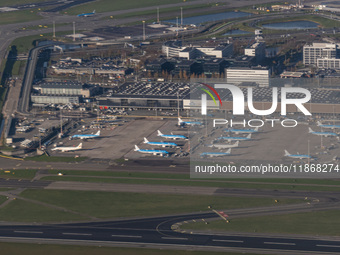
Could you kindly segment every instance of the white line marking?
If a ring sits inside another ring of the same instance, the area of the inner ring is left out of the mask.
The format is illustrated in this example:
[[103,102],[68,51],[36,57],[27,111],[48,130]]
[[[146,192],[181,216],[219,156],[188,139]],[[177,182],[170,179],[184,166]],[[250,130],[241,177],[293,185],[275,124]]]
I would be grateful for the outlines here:
[[188,238],[173,237],[161,237],[162,239],[177,240],[188,240]]
[[61,233],[64,235],[72,235],[87,236],[92,236],[92,234],[84,233]]
[[264,244],[268,244],[283,245],[297,245],[294,243],[286,243],[272,242],[264,242]]
[[120,237],[135,238],[142,238],[142,236],[138,236],[128,235],[110,235],[113,237]]
[[43,234],[43,232],[33,231],[13,231],[16,233],[26,233],[39,234]]
[[315,246],[325,247],[329,247],[340,248],[340,246],[338,245],[326,245],[318,244]]
[[239,240],[226,240],[214,239],[211,241],[220,242],[231,242],[242,243],[245,241]]

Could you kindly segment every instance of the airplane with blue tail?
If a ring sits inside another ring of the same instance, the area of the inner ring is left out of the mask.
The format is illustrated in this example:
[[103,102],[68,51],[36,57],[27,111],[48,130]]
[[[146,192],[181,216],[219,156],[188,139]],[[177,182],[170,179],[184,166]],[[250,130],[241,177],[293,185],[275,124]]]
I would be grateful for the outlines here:
[[239,146],[239,141],[237,141],[233,144],[212,144],[207,146],[210,147],[214,147],[218,149],[221,149],[234,148]]
[[310,127],[309,129],[309,133],[316,135],[328,137],[329,136],[334,136],[338,137],[338,135],[336,133],[332,132],[319,132],[313,131]]
[[144,143],[150,145],[165,147],[177,147],[179,146],[175,143],[169,142],[150,142],[148,139],[144,137]]
[[226,132],[231,132],[236,134],[249,133],[254,133],[258,132],[258,127],[254,128],[256,129],[225,129]]
[[243,137],[224,137],[224,136],[217,138],[217,140],[221,140],[236,141],[244,141],[251,140],[251,134],[247,135],[249,136]]
[[94,11],[90,13],[86,13],[78,14],[77,17],[89,17],[95,14],[96,13],[95,9]]
[[173,140],[182,139],[186,140],[189,139],[185,136],[181,135],[165,134],[161,133],[161,131],[157,130],[158,134],[158,136],[168,139],[175,139]]
[[319,121],[318,120],[317,125],[324,128],[329,128],[333,129],[340,128],[340,125],[325,124],[323,124]]
[[168,156],[169,154],[169,152],[164,150],[156,150],[140,149],[136,144],[135,147],[134,151],[137,151],[143,153],[152,154],[158,156]]
[[193,121],[184,121],[180,118],[178,118],[178,126],[188,125],[189,126],[202,125],[202,124],[201,122]]
[[225,152],[204,152],[200,154],[200,157],[216,157],[227,156],[231,154],[231,148],[230,148]]
[[290,154],[287,150],[283,151],[285,152],[284,156],[293,158],[302,159],[313,159],[313,157],[309,155],[297,154]]
[[91,139],[100,137],[100,131],[99,131],[95,134],[80,134],[74,135],[70,137],[70,141],[72,139],[83,139],[81,140],[86,139]]

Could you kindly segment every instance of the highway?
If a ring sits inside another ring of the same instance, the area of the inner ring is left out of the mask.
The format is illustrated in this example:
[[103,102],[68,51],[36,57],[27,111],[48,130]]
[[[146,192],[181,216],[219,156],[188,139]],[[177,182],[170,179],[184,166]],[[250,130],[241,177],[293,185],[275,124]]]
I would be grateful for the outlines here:
[[103,245],[117,245],[122,243],[126,246],[141,244],[145,247],[156,247],[160,245],[185,249],[192,247],[200,249],[212,250],[225,249],[238,251],[247,249],[269,251],[273,252],[278,251],[290,254],[298,252],[304,252],[306,254],[326,252],[331,253],[340,253],[340,241],[330,240],[324,240],[320,237],[316,238],[309,238],[269,237],[249,235],[211,234],[192,234],[176,232],[171,229],[173,225],[179,222],[195,219],[208,219],[217,217],[215,213],[200,213],[196,214],[191,214],[172,216],[127,220],[69,224],[47,225],[8,225],[0,226],[0,240],[10,239],[19,241],[25,239],[34,242],[41,242],[41,241],[66,243],[68,241],[76,241],[77,243]]

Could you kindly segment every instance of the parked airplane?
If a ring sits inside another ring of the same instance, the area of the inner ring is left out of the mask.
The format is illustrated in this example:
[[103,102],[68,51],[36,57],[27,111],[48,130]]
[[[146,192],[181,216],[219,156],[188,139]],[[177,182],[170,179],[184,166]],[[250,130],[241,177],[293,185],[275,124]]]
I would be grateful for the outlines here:
[[254,128],[256,129],[225,129],[226,132],[230,132],[238,134],[247,133],[254,133],[258,132],[258,127]]
[[82,149],[82,143],[81,143],[76,147],[57,147],[52,149],[52,151],[55,151],[60,150],[58,151],[64,152],[73,151]]
[[140,149],[136,144],[135,146],[135,150],[133,151],[137,151],[143,153],[147,153],[155,155],[163,156],[165,155],[169,155],[169,152],[168,152],[164,150],[154,150]]
[[193,126],[198,125],[202,125],[202,124],[201,122],[189,121],[184,121],[180,118],[178,118],[178,124],[179,126],[184,125]]
[[100,131],[99,131],[95,134],[79,134],[71,136],[70,139],[77,139],[75,138],[84,139],[91,139],[100,137]]
[[178,147],[178,145],[174,143],[168,142],[150,142],[148,139],[144,137],[144,143],[151,145],[159,146],[164,147]]
[[217,157],[226,156],[231,154],[231,148],[230,148],[225,152],[204,152],[200,154],[200,157]]
[[176,135],[170,134],[172,135],[166,134],[161,133],[161,131],[157,130],[158,134],[158,136],[163,137],[168,139],[172,139],[176,140],[179,139],[183,139],[187,140],[188,138],[186,136],[180,135]]
[[226,140],[231,141],[235,140],[233,141],[246,140],[250,140],[251,138],[251,134],[250,134],[246,137],[220,137],[216,139],[219,140]]
[[297,154],[290,154],[287,150],[283,151],[285,152],[285,155],[284,156],[293,158],[304,159],[311,159],[313,158],[309,155]]
[[224,149],[238,147],[239,145],[239,141],[238,141],[233,144],[214,144],[207,146],[210,147],[214,147],[218,149]]
[[86,13],[78,14],[77,17],[88,17],[94,15],[96,13],[95,9],[94,11],[90,13]]
[[335,125],[327,124],[323,124],[319,121],[318,120],[317,125],[324,128],[332,128],[330,129],[340,128],[340,125]]
[[329,136],[338,136],[336,133],[332,132],[317,132],[313,131],[310,127],[309,129],[309,133],[316,135],[328,137]]

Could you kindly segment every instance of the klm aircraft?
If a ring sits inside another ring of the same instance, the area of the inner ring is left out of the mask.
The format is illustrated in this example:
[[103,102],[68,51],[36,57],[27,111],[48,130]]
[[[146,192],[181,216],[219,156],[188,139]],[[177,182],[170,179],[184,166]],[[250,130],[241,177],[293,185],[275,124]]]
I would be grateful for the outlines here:
[[78,14],[77,17],[89,17],[95,14],[96,13],[95,9],[93,12],[89,13]]
[[201,122],[189,121],[184,121],[180,118],[178,118],[178,126],[186,125],[190,126],[201,125],[203,124]]
[[287,150],[283,151],[285,152],[284,156],[293,158],[304,159],[312,159],[314,158],[309,155],[297,154],[290,154]]
[[231,132],[237,134],[250,133],[254,133],[258,132],[258,127],[254,128],[256,129],[225,129],[226,132]]
[[181,135],[176,135],[170,134],[172,135],[166,134],[161,133],[161,131],[157,130],[158,134],[158,136],[169,139],[175,139],[173,140],[182,139],[186,140],[189,139],[185,136]]
[[84,139],[89,139],[96,138],[100,137],[100,131],[99,131],[95,134],[82,134],[74,135],[71,137],[69,138],[72,139],[77,139],[75,138]]
[[136,144],[135,146],[135,150],[133,151],[138,151],[138,152],[151,154],[159,156],[168,156],[169,154],[169,152],[164,150],[154,150],[140,149]]
[[309,129],[309,133],[316,135],[328,137],[329,136],[338,136],[336,133],[332,132],[317,132],[313,131],[310,127]]
[[224,149],[238,147],[239,145],[239,141],[237,141],[233,144],[214,144],[207,146],[210,147],[214,147],[218,149]]
[[325,128],[332,128],[330,129],[340,128],[340,125],[335,125],[327,124],[323,124],[319,121],[317,122],[318,126]]
[[251,134],[250,134],[246,137],[221,137],[217,138],[217,140],[221,140],[236,141],[244,141],[251,140]]
[[225,152],[204,152],[200,154],[200,157],[217,157],[226,156],[231,154],[231,148],[230,148]]
[[168,142],[151,142],[146,138],[144,136],[144,143],[146,144],[158,146],[165,147],[178,147],[178,145],[174,143]]

